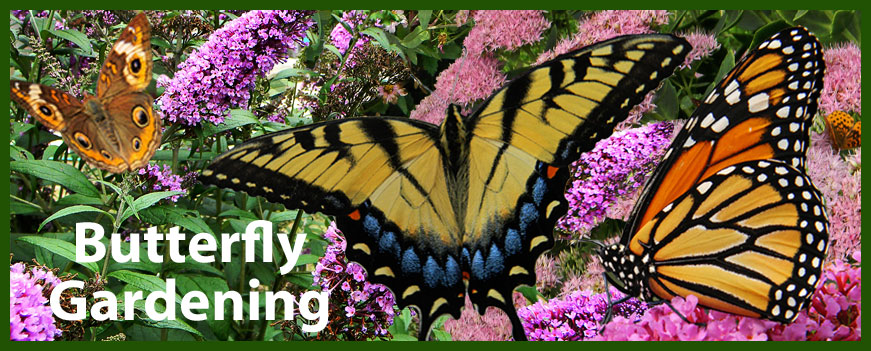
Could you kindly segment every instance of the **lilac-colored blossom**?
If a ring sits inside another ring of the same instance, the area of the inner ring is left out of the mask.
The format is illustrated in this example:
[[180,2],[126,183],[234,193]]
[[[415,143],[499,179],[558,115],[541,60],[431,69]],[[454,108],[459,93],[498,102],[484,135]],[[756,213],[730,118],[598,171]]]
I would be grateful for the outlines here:
[[[197,172],[190,172],[183,176],[178,175],[173,173],[169,165],[163,165],[162,169],[159,165],[150,164],[138,170],[138,174],[145,176],[146,180],[151,184],[150,190],[159,191],[180,191],[186,193],[185,184],[189,184],[197,176]],[[170,201],[175,202],[183,195],[181,194],[169,197]]]
[[540,301],[518,310],[518,315],[521,320],[529,340],[584,340],[595,336],[600,332],[601,323],[606,316],[610,305],[613,316],[619,316],[633,320],[638,320],[647,307],[646,303],[634,298],[617,304],[611,304],[625,296],[612,286],[610,303],[606,293],[594,294],[588,291],[576,291],[560,298],[556,298],[546,301]]
[[29,272],[22,262],[10,265],[10,340],[33,341],[50,341],[63,333],[56,326],[54,318],[46,296],[60,281],[52,272],[34,266]]
[[264,75],[293,48],[302,45],[305,32],[313,23],[310,16],[314,11],[250,11],[231,21],[211,35],[206,43],[199,48],[184,62],[179,65],[179,70],[171,80],[158,80],[158,86],[167,88],[156,101],[169,121],[195,125],[205,120],[216,124],[222,122],[230,109],[235,107],[246,108],[257,77]]

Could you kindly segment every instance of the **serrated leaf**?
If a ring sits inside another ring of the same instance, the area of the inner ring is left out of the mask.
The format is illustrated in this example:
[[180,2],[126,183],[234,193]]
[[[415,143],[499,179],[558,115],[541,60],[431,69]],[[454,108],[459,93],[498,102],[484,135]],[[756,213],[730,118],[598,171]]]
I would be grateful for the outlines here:
[[98,271],[100,266],[95,262],[76,262],[75,245],[72,243],[58,239],[41,236],[25,236],[17,239],[19,241],[25,242],[40,247],[65,258],[70,261],[75,262],[94,272]]
[[97,189],[82,172],[70,165],[65,163],[53,161],[39,160],[23,160],[19,161],[11,161],[9,170],[31,175],[60,185],[72,191],[86,196],[97,197],[100,195]]
[[74,206],[66,207],[54,213],[43,221],[38,227],[37,232],[41,231],[44,225],[58,218],[74,214],[86,212],[94,212],[101,213],[111,218],[110,214],[100,209],[91,206],[83,205],[76,205]]

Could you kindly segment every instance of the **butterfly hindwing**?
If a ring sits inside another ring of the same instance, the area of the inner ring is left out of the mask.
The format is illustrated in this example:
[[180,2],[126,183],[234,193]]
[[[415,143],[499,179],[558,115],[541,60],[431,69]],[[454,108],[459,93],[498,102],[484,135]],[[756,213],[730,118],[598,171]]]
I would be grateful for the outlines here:
[[732,313],[786,322],[790,322],[807,303],[819,278],[828,242],[828,223],[820,195],[805,172],[810,125],[816,110],[824,69],[820,44],[805,28],[791,28],[774,35],[745,56],[713,90],[679,133],[647,183],[628,221],[620,242],[603,250],[601,254],[610,280],[629,294],[655,299],[665,299],[692,294],[698,296],[700,305]]

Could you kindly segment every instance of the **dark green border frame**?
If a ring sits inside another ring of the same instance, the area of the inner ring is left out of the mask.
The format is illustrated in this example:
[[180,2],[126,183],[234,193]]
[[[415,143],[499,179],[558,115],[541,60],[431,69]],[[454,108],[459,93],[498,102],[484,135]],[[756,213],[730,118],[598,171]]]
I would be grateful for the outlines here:
[[[832,0],[822,1],[794,0],[758,1],[737,0],[710,2],[682,0],[623,0],[618,2],[573,0],[500,1],[492,0],[474,2],[451,0],[432,1],[428,3],[391,0],[360,1],[332,0],[327,2],[283,0],[244,0],[179,1],[153,0],[147,2],[115,1],[74,1],[45,0],[28,2],[6,2],[7,10],[24,8],[57,9],[278,9],[282,8],[299,9],[401,9],[405,8],[430,9],[581,9],[599,10],[604,9],[846,9],[868,10],[870,3],[864,0]],[[756,350],[771,349],[803,349],[836,348],[840,350],[869,349],[868,341],[844,342],[835,345],[794,342],[737,344],[707,342],[703,345],[695,342],[630,343],[626,342],[610,343],[595,342],[589,343],[547,343],[548,350],[575,350],[579,348],[617,348],[622,349],[639,348],[657,350],[728,350],[738,347]],[[439,343],[369,343],[301,342],[285,345],[260,343],[256,347],[272,347],[276,346],[319,350],[324,349],[378,350],[387,349],[404,350],[409,347],[429,349],[441,349],[445,347],[471,349],[498,347],[504,350],[520,350],[544,346],[522,343],[470,342],[449,344]],[[9,343],[7,347],[24,348],[36,350],[79,349],[118,349],[119,344],[102,342],[97,344],[69,343]],[[9,133],[0,133],[0,141],[4,150],[0,152],[8,162],[0,162],[0,174],[9,174]],[[126,349],[154,350],[155,342],[133,342],[122,344]],[[10,216],[0,216],[0,233],[9,236]],[[0,213],[8,213],[10,204],[9,198],[0,199]],[[870,71],[868,55],[863,55],[863,76],[867,77]],[[864,37],[869,38],[870,26],[862,19],[862,32]],[[1,188],[10,189],[10,178],[0,177]],[[215,346],[237,349],[238,344],[222,343]],[[179,342],[168,342],[168,347],[190,347]],[[1,93],[3,106],[8,106],[11,100]],[[8,240],[0,240],[4,249],[8,252],[10,244]],[[2,49],[4,57],[9,57],[9,47],[4,45]],[[863,231],[871,226],[865,225],[863,216]],[[7,71],[5,82],[10,79]],[[865,186],[867,182],[863,177],[862,182]],[[863,299],[870,294],[863,293]]]

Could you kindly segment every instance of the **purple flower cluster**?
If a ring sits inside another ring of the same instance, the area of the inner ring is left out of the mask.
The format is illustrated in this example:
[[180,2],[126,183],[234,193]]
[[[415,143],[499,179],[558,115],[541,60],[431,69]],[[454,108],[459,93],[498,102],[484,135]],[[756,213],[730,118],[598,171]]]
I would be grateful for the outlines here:
[[163,94],[157,99],[157,103],[170,121],[193,125],[199,124],[204,120],[217,124],[223,121],[230,108],[237,107],[246,108],[257,77],[267,74],[279,60],[284,58],[290,49],[303,44],[304,32],[314,24],[310,17],[313,11],[282,11],[251,11],[230,22],[213,33],[206,42],[184,62],[179,65],[179,70],[172,79],[158,79],[158,86],[166,88]]
[[[585,340],[596,336],[600,330],[600,324],[605,317],[610,303],[606,293],[594,294],[588,291],[576,291],[561,298],[555,298],[548,301],[541,301],[518,310],[518,316],[522,321],[527,337],[531,340],[544,340],[548,341],[565,340]],[[639,320],[642,314],[647,308],[647,304],[635,298],[631,298],[624,302],[611,306],[612,314],[630,320]],[[625,296],[612,286],[611,291],[611,301],[619,300]]]
[[[145,167],[138,169],[138,175],[144,175],[148,181],[153,182],[151,186],[151,190],[160,191],[188,191],[184,188],[184,184],[190,183],[197,176],[196,172],[191,172],[183,176],[177,175],[173,173],[169,165],[163,165],[163,169],[158,165],[150,164]],[[182,194],[172,196],[168,199],[175,203],[181,195]]]
[[[333,45],[343,54],[348,50],[353,35],[340,23],[333,28],[330,34],[330,39]],[[353,29],[355,28],[366,20],[367,16],[364,11],[354,10],[344,12],[342,16],[342,21]],[[371,39],[367,36],[361,36],[355,44],[355,48],[361,47]]]
[[743,340],[859,340],[861,336],[861,267],[837,261],[825,268],[824,275],[826,280],[814,295],[809,310],[801,311],[793,323],[784,325],[771,321],[734,315],[713,310],[706,310],[698,306],[698,298],[692,295],[686,298],[676,297],[671,301],[672,306],[692,323],[687,323],[676,314],[668,306],[662,305],[650,309],[638,320],[619,317],[607,325],[604,332],[593,340]]
[[10,266],[10,340],[31,341],[51,341],[63,332],[56,327],[54,318],[46,296],[53,287],[60,283],[60,279],[55,276],[52,272],[35,267],[28,271],[23,263],[19,262]]
[[314,282],[324,290],[330,293],[330,316],[341,316],[345,318],[333,318],[326,329],[337,335],[346,335],[349,339],[358,340],[383,336],[388,334],[387,328],[392,324],[395,313],[395,302],[393,293],[384,285],[371,283],[366,280],[367,274],[359,264],[353,262],[348,263],[345,255],[346,241],[333,222],[323,236],[331,242],[323,257],[319,260],[313,272]]
[[558,223],[559,227],[571,232],[584,233],[588,231],[604,218],[609,207],[622,197],[633,193],[641,186],[648,175],[656,165],[670,143],[674,128],[671,122],[662,122],[616,133],[609,138],[600,141],[592,151],[582,154],[579,160],[573,164],[573,175],[570,188],[565,195],[570,205],[567,215],[561,218]]

